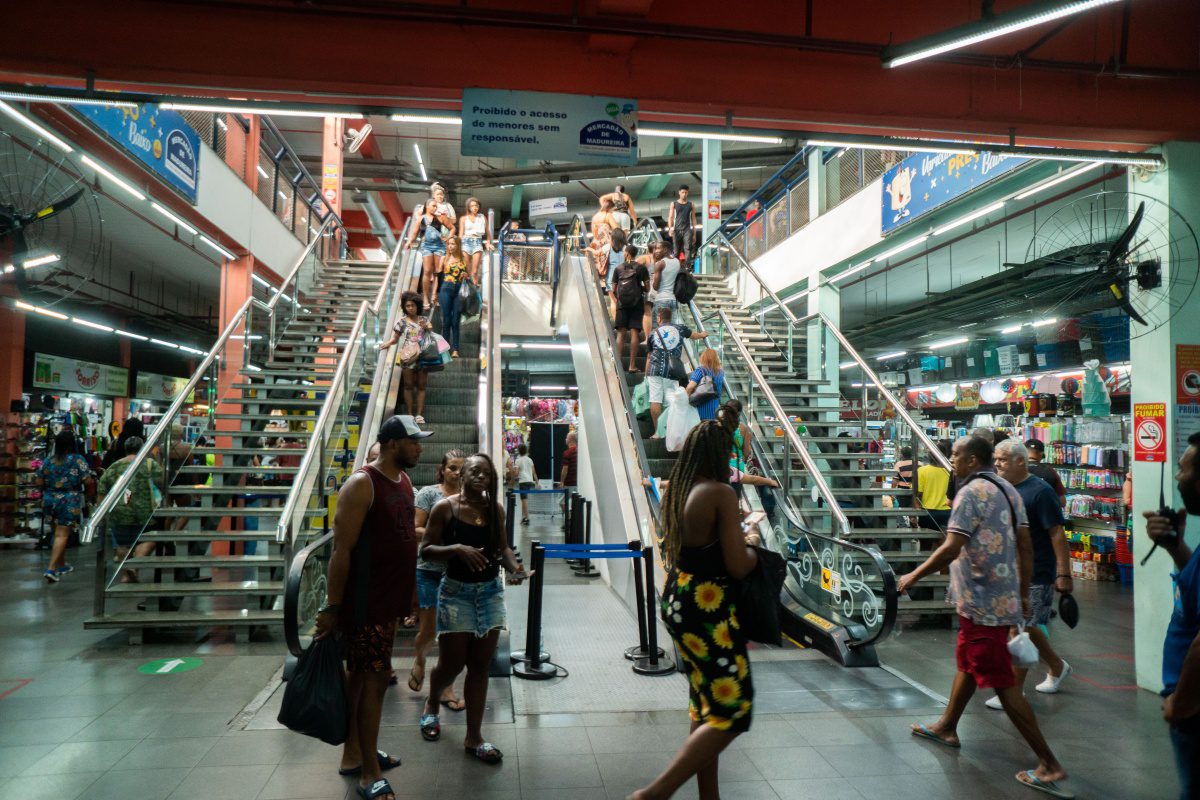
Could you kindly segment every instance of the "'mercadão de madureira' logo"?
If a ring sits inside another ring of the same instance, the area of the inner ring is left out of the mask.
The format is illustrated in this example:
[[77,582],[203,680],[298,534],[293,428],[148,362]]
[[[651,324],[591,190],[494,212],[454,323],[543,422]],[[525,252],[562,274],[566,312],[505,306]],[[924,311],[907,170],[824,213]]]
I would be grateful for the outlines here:
[[597,120],[587,124],[580,130],[579,141],[580,153],[627,154],[637,145],[634,136],[635,117],[636,109],[632,103],[626,103],[622,106],[615,102],[608,102],[605,109],[610,119]]

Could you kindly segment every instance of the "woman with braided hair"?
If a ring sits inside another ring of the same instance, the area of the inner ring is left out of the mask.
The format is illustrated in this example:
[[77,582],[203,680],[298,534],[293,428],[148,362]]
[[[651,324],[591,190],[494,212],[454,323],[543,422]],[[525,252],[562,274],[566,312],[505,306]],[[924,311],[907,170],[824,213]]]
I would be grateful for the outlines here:
[[745,637],[741,633],[735,605],[736,582],[752,572],[758,561],[752,545],[760,544],[758,535],[744,533],[737,499],[729,483],[729,458],[739,421],[735,409],[722,405],[714,420],[701,421],[689,434],[671,474],[663,499],[661,554],[669,572],[662,600],[662,617],[689,672],[689,714],[692,721],[691,732],[670,766],[649,785],[629,796],[635,800],[670,798],[685,781],[696,775],[701,800],[719,799],[718,755],[738,736],[750,728],[753,692]]

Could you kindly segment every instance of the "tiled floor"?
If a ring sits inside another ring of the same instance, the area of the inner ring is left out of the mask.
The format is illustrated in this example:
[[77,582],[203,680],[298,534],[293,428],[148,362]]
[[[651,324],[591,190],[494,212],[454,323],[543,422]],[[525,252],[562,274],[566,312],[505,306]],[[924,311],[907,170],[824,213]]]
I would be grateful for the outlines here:
[[[278,691],[244,713],[247,705],[270,689],[284,649],[279,637],[238,645],[222,634],[159,636],[132,648],[123,635],[82,630],[93,592],[87,554],[74,554],[80,570],[51,587],[40,579],[41,552],[0,550],[0,581],[9,589],[0,599],[0,794],[2,800],[165,800],[277,800],[355,797],[351,782],[336,775],[336,749],[278,728],[274,720]],[[960,730],[965,746],[957,752],[911,738],[908,724],[936,717],[953,675],[953,634],[947,630],[903,629],[880,649],[886,670],[846,670],[810,653],[771,651],[754,660],[758,710],[751,733],[739,738],[721,760],[722,798],[841,800],[871,798],[1034,798],[1012,778],[1018,769],[1033,766],[1030,754],[1001,713],[988,711],[977,697]],[[679,682],[632,676],[627,662],[613,658],[611,669],[634,693],[657,692],[652,711],[514,713],[514,694],[505,679],[493,679],[486,734],[507,756],[499,768],[476,763],[461,751],[462,721],[447,713],[441,743],[421,741],[414,722],[419,699],[402,686],[390,692],[380,744],[405,760],[389,777],[401,798],[469,798],[481,800],[599,800],[621,798],[659,773],[677,749],[688,727]],[[1078,671],[1061,695],[1032,697],[1042,728],[1072,775],[1069,785],[1080,798],[1168,800],[1176,791],[1168,744],[1155,695],[1133,688],[1131,592],[1112,585],[1080,585],[1083,621],[1076,631],[1054,627],[1055,643]],[[590,686],[584,669],[566,679],[591,708],[627,709],[629,701],[606,687]],[[141,675],[136,667],[147,660],[198,655],[205,664],[192,672],[167,676]],[[589,656],[587,636],[557,638],[553,656],[566,662]],[[546,573],[556,592],[580,583],[552,565]],[[510,590],[511,612],[524,613],[524,588]],[[514,618],[514,649],[523,646],[522,625]],[[693,783],[678,796],[696,797]],[[549,524],[534,529],[548,538]]]

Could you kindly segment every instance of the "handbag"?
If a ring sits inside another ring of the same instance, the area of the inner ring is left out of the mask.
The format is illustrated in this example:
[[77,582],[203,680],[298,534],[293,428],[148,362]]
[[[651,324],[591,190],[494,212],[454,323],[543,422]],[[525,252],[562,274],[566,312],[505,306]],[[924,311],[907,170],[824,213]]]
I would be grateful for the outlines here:
[[405,367],[412,367],[420,357],[421,353],[421,346],[420,341],[408,341],[400,348],[397,358],[397,363]]
[[421,340],[419,356],[420,361],[431,360],[438,357],[440,351],[437,339],[442,337],[428,330]]
[[718,395],[712,373],[705,369],[689,399],[689,403],[694,407],[698,407],[716,399]]
[[482,300],[479,291],[469,279],[465,279],[461,282],[458,294],[458,298],[459,306],[462,317],[467,318],[471,318],[479,316],[482,311]]
[[339,644],[336,639],[315,640],[300,657],[294,672],[286,687],[277,721],[296,732],[319,739],[329,745],[339,745],[346,741],[349,723],[349,706]]
[[743,633],[750,640],[765,644],[781,645],[782,635],[780,620],[780,595],[786,576],[786,561],[780,554],[762,547],[754,546],[758,559],[755,568],[740,581],[737,605],[737,617]]

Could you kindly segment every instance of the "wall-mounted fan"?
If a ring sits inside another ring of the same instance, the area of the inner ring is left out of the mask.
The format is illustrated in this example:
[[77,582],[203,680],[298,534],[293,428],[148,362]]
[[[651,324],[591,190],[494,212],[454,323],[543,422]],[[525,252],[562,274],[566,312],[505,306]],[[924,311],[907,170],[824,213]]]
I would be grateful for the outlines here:
[[22,297],[47,306],[60,302],[76,292],[93,276],[101,251],[103,221],[97,196],[61,152],[47,143],[0,131],[0,281],[14,281]]
[[1010,264],[1008,286],[1023,297],[1032,313],[1043,318],[1080,317],[1084,336],[1096,333],[1108,341],[1121,338],[1134,339],[1164,325],[1183,308],[1194,291],[1200,269],[1200,245],[1191,226],[1177,210],[1152,197],[1126,192],[1100,192],[1065,203],[1038,226],[1023,264]]

